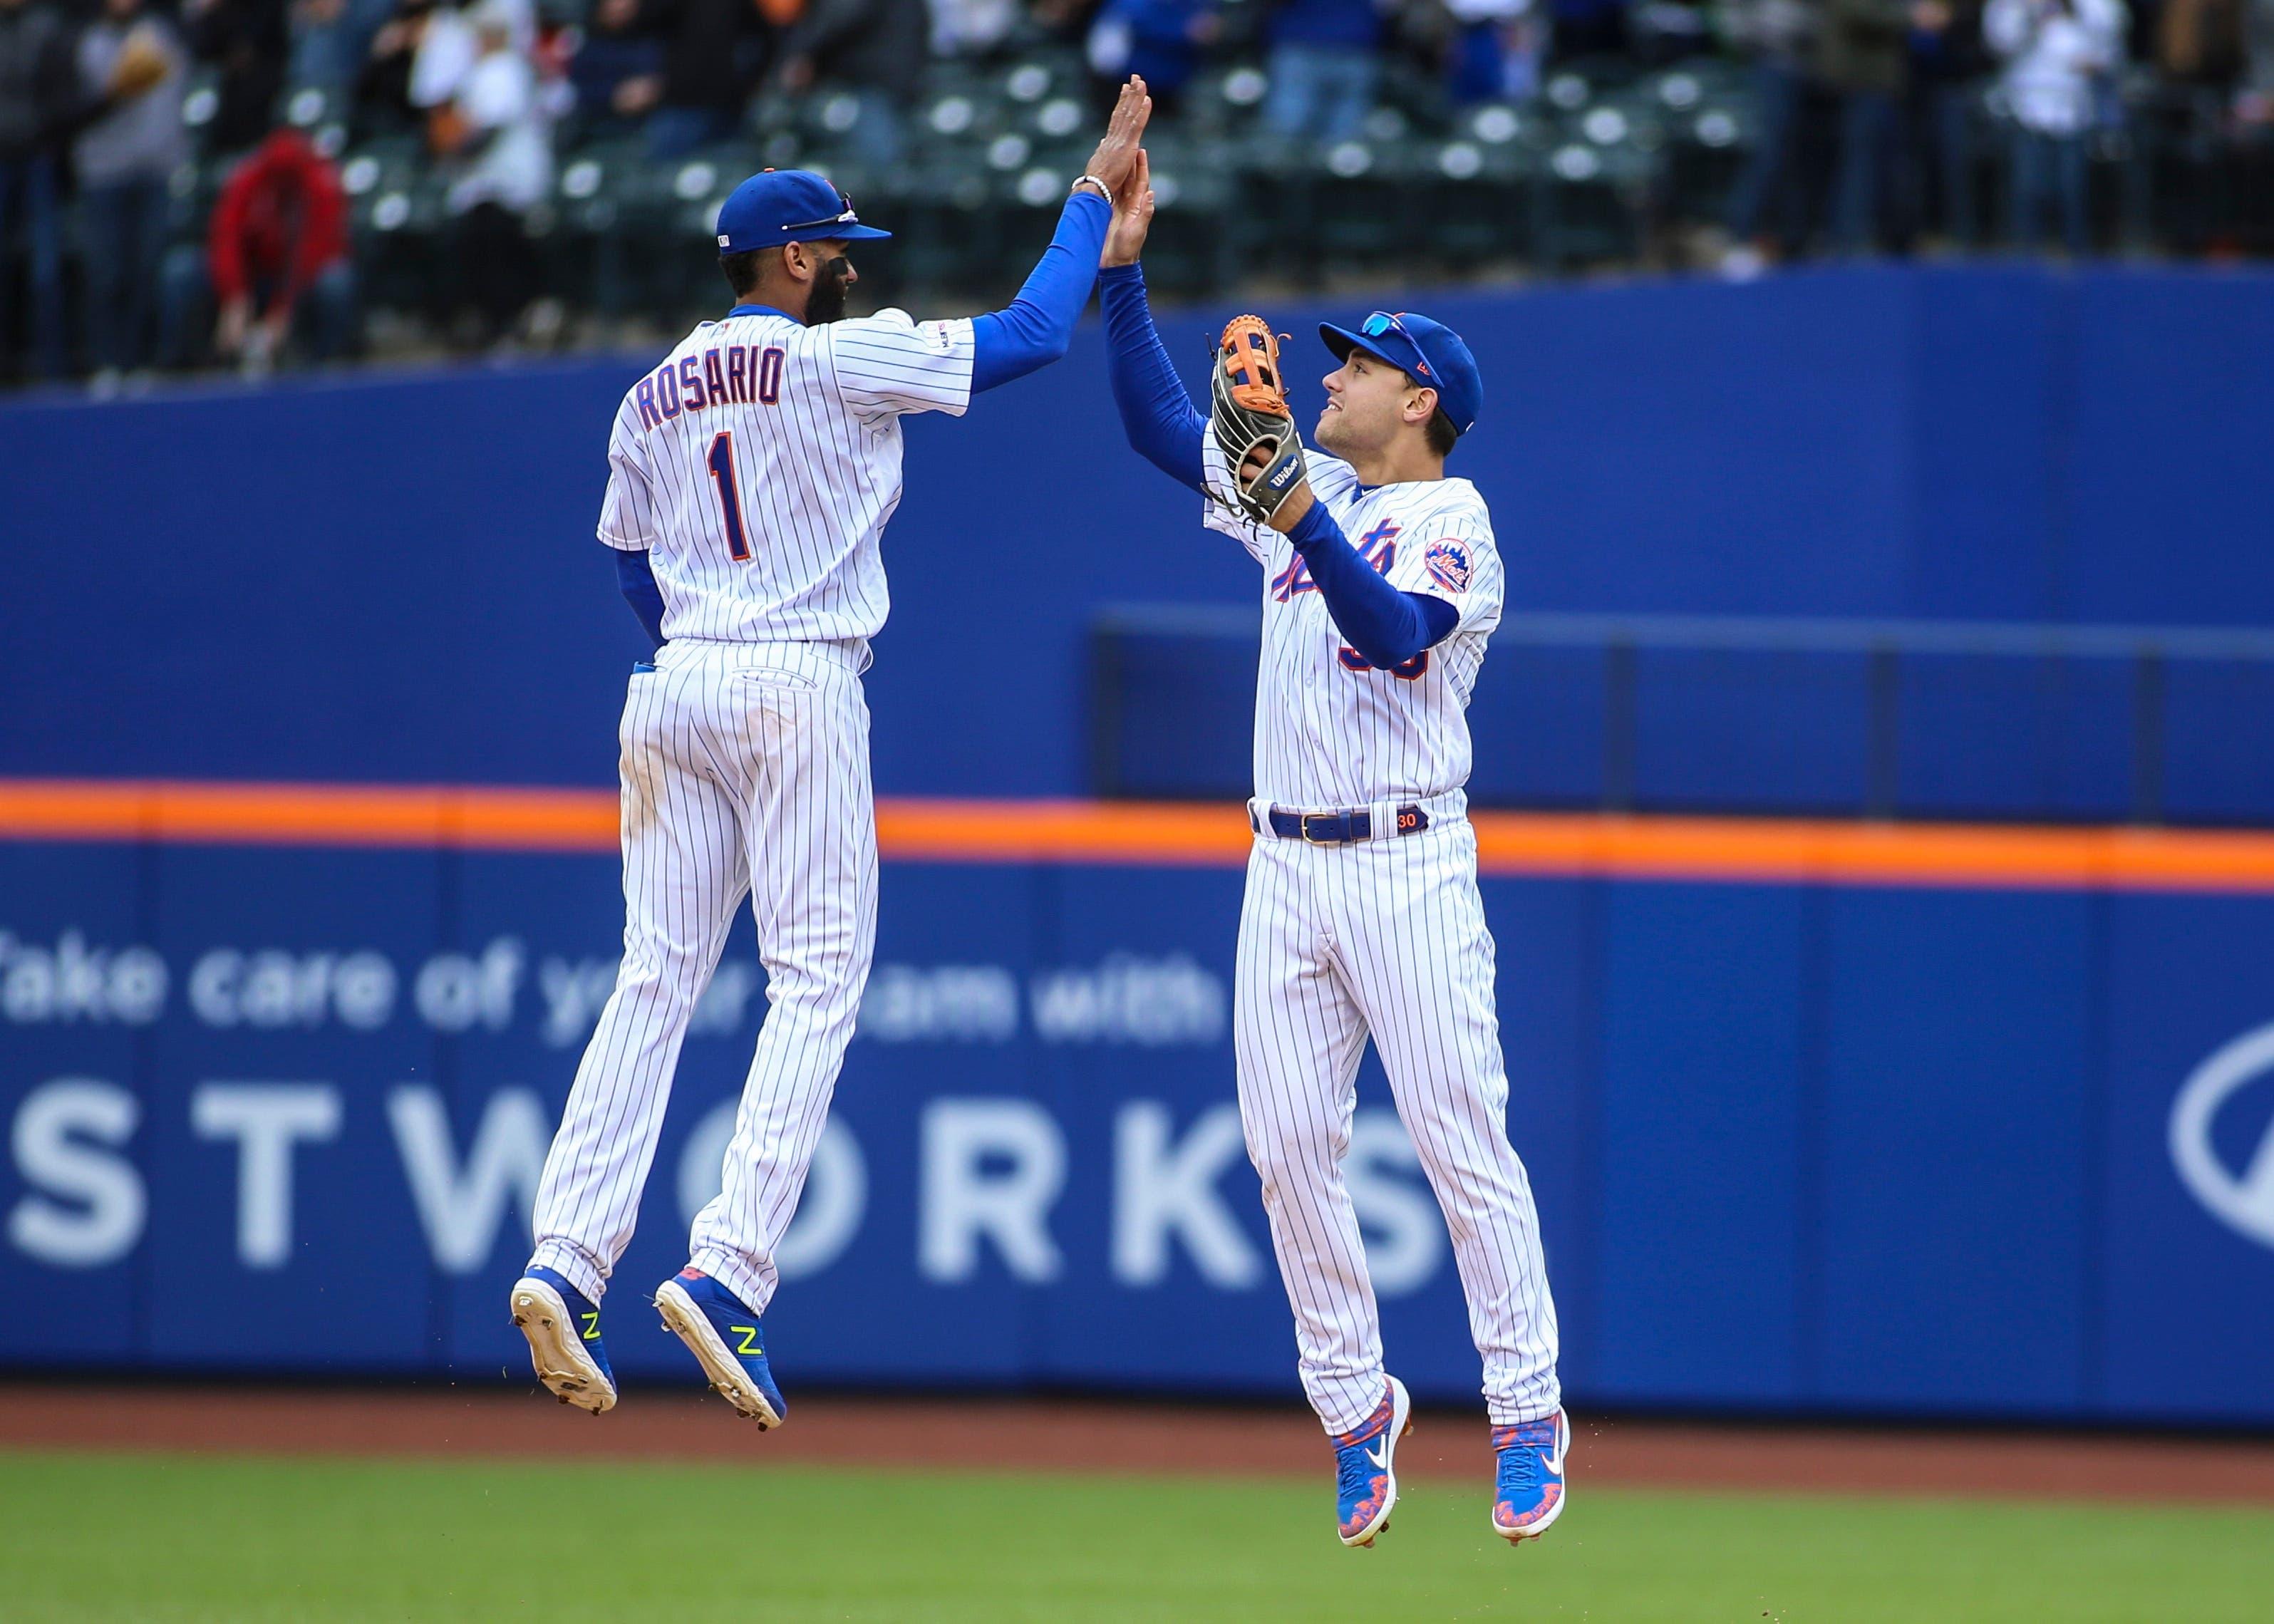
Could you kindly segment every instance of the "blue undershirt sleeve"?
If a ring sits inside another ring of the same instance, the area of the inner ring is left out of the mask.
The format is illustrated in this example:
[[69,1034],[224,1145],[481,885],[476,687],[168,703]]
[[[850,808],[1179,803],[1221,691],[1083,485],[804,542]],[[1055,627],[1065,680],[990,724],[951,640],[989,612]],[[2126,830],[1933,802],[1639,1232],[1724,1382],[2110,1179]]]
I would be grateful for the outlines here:
[[644,551],[614,550],[620,590],[657,648],[665,643],[662,625],[666,607],[653,573],[648,553]]
[[975,318],[972,387],[975,395],[1034,372],[1065,356],[1074,326],[1088,299],[1111,215],[1111,206],[1092,189],[1083,188],[1068,199],[1052,241],[1010,306]]
[[1098,280],[1107,342],[1110,384],[1131,448],[1196,492],[1203,491],[1202,447],[1206,424],[1178,377],[1153,323],[1140,266],[1105,267]]
[[1457,611],[1440,598],[1397,590],[1351,546],[1323,503],[1315,502],[1288,538],[1305,560],[1333,620],[1351,645],[1370,665],[1385,670],[1404,663],[1446,637],[1457,623]]

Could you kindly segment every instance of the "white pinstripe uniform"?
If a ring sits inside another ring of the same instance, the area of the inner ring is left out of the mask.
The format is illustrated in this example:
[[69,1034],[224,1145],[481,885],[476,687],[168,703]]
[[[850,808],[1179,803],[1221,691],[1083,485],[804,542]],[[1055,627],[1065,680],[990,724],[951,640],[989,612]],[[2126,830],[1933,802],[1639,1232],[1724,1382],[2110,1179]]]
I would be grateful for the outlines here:
[[[1526,1172],[1505,1135],[1507,1084],[1495,1016],[1494,944],[1483,916],[1464,788],[1472,763],[1465,708],[1503,601],[1504,578],[1484,501],[1466,479],[1363,487],[1347,463],[1307,451],[1309,484],[1348,538],[1398,589],[1444,599],[1460,616],[1451,635],[1396,673],[1373,669],[1347,647],[1289,539],[1239,514],[1213,440],[1204,443],[1208,525],[1241,539],[1267,572],[1254,745],[1258,836],[1250,860],[1238,950],[1235,1039],[1241,1115],[1294,1317],[1306,1394],[1330,1434],[1353,1431],[1382,1403],[1386,1379],[1377,1310],[1341,1164],[1350,1139],[1358,1063],[1369,1034],[1377,1044],[1397,1108],[1449,1224],[1494,1425],[1534,1420],[1558,1410],[1557,1328]],[[1368,808],[1376,838],[1352,845],[1320,846],[1269,832],[1272,808],[1299,813]],[[1396,834],[1400,808],[1419,807],[1428,820],[1420,833]]]
[[596,1303],[631,1235],[689,1015],[719,956],[735,907],[750,893],[770,1002],[725,1160],[721,1192],[694,1221],[689,1259],[761,1314],[778,1283],[772,1253],[794,1210],[849,1039],[873,954],[877,854],[862,673],[889,607],[878,540],[901,495],[900,415],[932,410],[960,415],[969,401],[975,342],[969,320],[916,324],[892,312],[810,327],[777,313],[739,314],[698,327],[626,395],[614,427],[599,538],[614,548],[647,551],[665,603],[665,649],[630,684],[620,732],[626,927],[619,979],[583,1058],[536,1199],[534,1264],[553,1267]]

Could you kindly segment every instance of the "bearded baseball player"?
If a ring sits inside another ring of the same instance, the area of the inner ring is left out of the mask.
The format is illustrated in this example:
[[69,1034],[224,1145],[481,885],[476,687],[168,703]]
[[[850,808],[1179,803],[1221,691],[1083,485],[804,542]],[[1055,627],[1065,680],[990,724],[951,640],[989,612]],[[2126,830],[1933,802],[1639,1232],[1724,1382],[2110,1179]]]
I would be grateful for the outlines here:
[[1270,327],[1252,315],[1227,326],[1215,361],[1209,417],[1197,412],[1154,331],[1138,261],[1154,207],[1142,154],[1109,235],[1101,279],[1112,390],[1133,448],[1204,497],[1206,524],[1241,540],[1262,568],[1264,617],[1256,715],[1254,832],[1237,952],[1234,1026],[1239,1109],[1296,1326],[1302,1383],[1337,1453],[1337,1529],[1344,1545],[1371,1545],[1397,1499],[1393,1452],[1410,1425],[1407,1390],[1388,1372],[1359,1227],[1343,1175],[1362,1049],[1370,1035],[1449,1229],[1482,1368],[1497,1465],[1491,1526],[1513,1543],[1540,1536],[1562,1511],[1568,1432],[1556,1371],[1557,1329],[1526,1172],[1505,1135],[1506,1080],[1495,1010],[1495,948],[1483,915],[1464,789],[1472,759],[1465,710],[1502,603],[1503,576],[1485,504],[1471,483],[1445,476],[1445,457],[1478,417],[1482,392],[1474,360],[1457,334],[1425,316],[1375,312],[1357,330],[1320,328],[1336,361],[1308,455],[1293,427]]
[[614,425],[598,538],[617,552],[621,583],[659,650],[631,677],[620,732],[625,935],[620,974],[577,1072],[535,1200],[533,1257],[509,1298],[540,1381],[564,1402],[599,1415],[618,1397],[600,1335],[600,1303],[630,1237],[689,1020],[744,895],[751,898],[769,1003],[724,1162],[721,1192],[693,1221],[689,1267],[655,1290],[655,1305],[734,1410],[771,1429],[787,1416],[761,1328],[778,1282],[773,1253],[796,1208],[872,962],[877,861],[862,675],[889,607],[878,544],[902,493],[901,416],[927,410],[961,415],[973,396],[1060,358],[1093,285],[1116,189],[1129,183],[1151,104],[1141,79],[1131,79],[1065,208],[1053,242],[1010,307],[975,319],[916,323],[898,311],[847,320],[853,243],[886,237],[818,174],[770,170],[745,180],[719,211],[715,247],[735,303],[721,320],[703,322],[626,394]]

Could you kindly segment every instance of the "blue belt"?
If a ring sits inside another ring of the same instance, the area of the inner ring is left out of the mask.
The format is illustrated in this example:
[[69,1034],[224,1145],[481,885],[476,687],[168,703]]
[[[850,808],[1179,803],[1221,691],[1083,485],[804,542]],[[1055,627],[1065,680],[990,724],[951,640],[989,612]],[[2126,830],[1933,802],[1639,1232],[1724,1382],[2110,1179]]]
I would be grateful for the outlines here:
[[[1329,813],[1299,814],[1274,808],[1269,813],[1269,829],[1276,837],[1318,845],[1342,845],[1366,841],[1374,837],[1371,811],[1365,808]],[[1399,836],[1416,834],[1431,826],[1427,815],[1419,806],[1408,804],[1397,808],[1394,833]]]

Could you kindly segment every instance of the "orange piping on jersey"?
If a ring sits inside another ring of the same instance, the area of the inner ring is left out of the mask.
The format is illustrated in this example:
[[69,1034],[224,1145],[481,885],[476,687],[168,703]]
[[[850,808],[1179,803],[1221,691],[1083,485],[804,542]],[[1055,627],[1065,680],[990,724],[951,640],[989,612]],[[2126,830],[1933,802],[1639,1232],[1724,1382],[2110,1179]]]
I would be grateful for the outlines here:
[[[1491,876],[1992,889],[2093,889],[2274,894],[2274,831],[2223,831],[1486,812],[1474,815],[1481,872]],[[617,850],[617,801],[612,792],[576,789],[0,779],[0,839],[464,849],[510,853],[600,853]],[[950,863],[1056,862],[1231,868],[1244,863],[1252,836],[1238,806],[887,798],[877,804],[879,848],[888,860]]]

